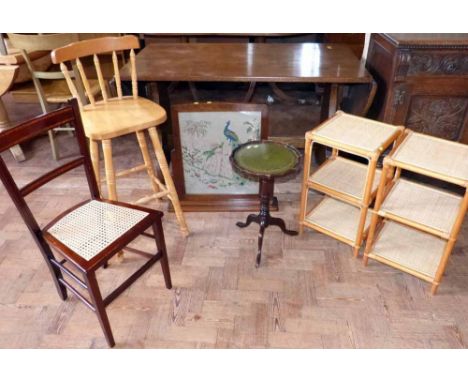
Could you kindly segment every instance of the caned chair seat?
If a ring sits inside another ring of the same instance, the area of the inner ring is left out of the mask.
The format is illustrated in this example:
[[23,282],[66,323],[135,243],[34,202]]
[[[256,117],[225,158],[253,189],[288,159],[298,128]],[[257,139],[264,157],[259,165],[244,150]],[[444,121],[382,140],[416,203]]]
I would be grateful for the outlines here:
[[53,223],[51,227],[47,229],[47,232],[78,255],[86,260],[91,260],[150,214],[146,212],[95,200],[91,200],[85,204],[78,207],[57,221]]
[[135,99],[132,96],[128,97],[108,99],[107,102],[99,101],[92,105],[84,106],[82,116],[86,136],[93,140],[104,140],[147,129],[161,124],[166,121],[167,116],[165,110],[157,104],[147,99],[139,97]]
[[[73,96],[70,91],[65,79],[61,80],[54,80],[44,81],[41,85],[46,101],[51,104],[63,104],[69,101]],[[28,83],[17,85],[13,91],[11,92],[12,96],[16,102],[31,103],[39,102],[37,91],[33,83],[28,82]],[[94,96],[100,94],[100,88],[97,80],[89,80],[91,92]]]

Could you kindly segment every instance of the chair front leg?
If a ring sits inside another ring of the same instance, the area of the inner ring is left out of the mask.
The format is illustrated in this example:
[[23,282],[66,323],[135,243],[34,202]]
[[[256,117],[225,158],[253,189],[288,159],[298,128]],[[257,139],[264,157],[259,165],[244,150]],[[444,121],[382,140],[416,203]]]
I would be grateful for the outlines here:
[[105,336],[107,342],[110,347],[114,347],[115,343],[110,325],[105,307],[99,287],[97,283],[96,277],[94,271],[85,273],[86,283],[88,287],[89,294],[95,309],[95,312],[98,318],[100,324]]

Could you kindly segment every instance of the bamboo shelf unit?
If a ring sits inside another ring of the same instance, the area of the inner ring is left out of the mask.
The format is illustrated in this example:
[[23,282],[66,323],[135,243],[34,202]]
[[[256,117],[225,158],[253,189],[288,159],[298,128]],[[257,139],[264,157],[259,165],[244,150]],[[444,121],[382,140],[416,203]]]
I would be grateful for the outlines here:
[[[354,256],[357,257],[363,240],[369,228],[370,219],[369,206],[376,195],[381,177],[381,170],[377,169],[377,162],[384,151],[391,145],[396,143],[404,128],[391,125],[347,114],[339,110],[334,116],[306,134],[306,140],[304,156],[304,175],[301,196],[301,204],[299,218],[300,232],[303,233],[304,227],[314,229],[352,246],[354,250]],[[332,155],[313,172],[311,172],[312,152],[314,142],[332,148]],[[308,210],[308,194],[311,189],[324,194],[324,199],[312,209]],[[368,163],[366,164],[340,156],[340,152],[351,154],[364,158]]]
[[[448,259],[456,242],[468,205],[468,146],[466,145],[406,130],[404,139],[395,151],[385,158],[368,237],[363,263],[367,264],[369,257],[420,278],[432,284],[431,293],[435,294],[445,271]],[[432,186],[418,183],[401,178],[401,170],[405,170],[448,182],[464,188],[464,197]]]

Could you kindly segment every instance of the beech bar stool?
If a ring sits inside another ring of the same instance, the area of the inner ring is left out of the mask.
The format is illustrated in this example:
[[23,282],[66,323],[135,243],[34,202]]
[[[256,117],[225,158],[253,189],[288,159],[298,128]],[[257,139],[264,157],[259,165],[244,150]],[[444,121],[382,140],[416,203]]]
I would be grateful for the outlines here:
[[283,219],[270,216],[270,203],[274,196],[274,184],[275,178],[279,178],[296,173],[299,169],[301,154],[293,146],[266,140],[248,142],[237,147],[231,154],[230,160],[234,170],[242,176],[260,182],[260,214],[249,214],[245,223],[241,222],[236,223],[237,227],[244,228],[254,222],[260,225],[260,230],[258,240],[258,250],[256,260],[256,267],[260,266],[264,232],[268,226],[278,226],[285,234],[292,235],[298,235],[298,231],[287,230]]
[[[128,175],[140,171],[146,170],[150,179],[153,193],[134,202],[136,204],[145,203],[151,200],[166,197],[171,201],[182,233],[187,236],[189,232],[163,150],[156,127],[166,121],[166,111],[160,106],[154,102],[138,96],[135,57],[134,49],[139,48],[139,40],[134,36],[125,36],[121,37],[107,37],[77,42],[52,51],[52,62],[60,65],[71,92],[78,100],[86,136],[89,137],[91,158],[98,183],[100,185],[100,170],[98,142],[101,142],[103,148],[108,198],[117,201],[116,178]],[[144,163],[133,168],[115,173],[112,157],[112,139],[135,132],[142,155]],[[123,96],[118,64],[117,53],[125,50],[130,50],[131,75],[132,79],[132,96]],[[103,77],[98,54],[112,53],[117,97],[109,97],[106,82]],[[80,59],[89,56],[93,56],[95,68],[102,94],[103,100],[96,101],[91,92],[89,82]],[[79,75],[89,97],[90,105],[82,105],[76,87],[72,80],[66,63],[76,65]],[[155,173],[146,142],[146,131],[148,131],[164,181],[164,183],[159,180]]]

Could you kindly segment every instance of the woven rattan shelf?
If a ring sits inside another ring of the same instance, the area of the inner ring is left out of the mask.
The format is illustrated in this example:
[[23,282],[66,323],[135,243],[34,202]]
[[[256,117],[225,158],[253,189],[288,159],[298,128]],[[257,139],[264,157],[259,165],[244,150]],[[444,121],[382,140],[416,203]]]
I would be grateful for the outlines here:
[[[328,160],[323,164],[309,177],[308,186],[317,190],[350,202],[360,204],[363,199],[365,189],[368,166],[342,157],[335,157]],[[374,197],[379,184],[381,171],[376,170],[372,187],[371,192],[372,197]]]
[[406,180],[399,178],[385,199],[379,211],[379,215],[394,220],[402,222],[425,231],[442,237],[448,239],[462,202],[462,197],[454,194]]
[[333,147],[359,155],[370,156],[384,147],[388,147],[395,139],[401,130],[401,128],[396,126],[348,114],[339,111],[331,118],[312,131],[306,133],[306,138],[318,143]]
[[396,151],[392,157],[392,164],[395,166],[460,185],[463,187],[468,187],[468,145],[429,136],[411,131]]
[[[457,240],[460,229],[468,207],[468,146],[410,131],[405,131],[406,136],[392,154],[385,158],[379,187],[374,208],[377,213],[373,214],[364,255],[364,261],[366,265],[369,257],[416,276],[432,283],[431,293],[435,294],[443,276],[450,255]],[[402,169],[452,183],[465,188],[464,196],[460,196],[426,185],[420,184],[400,178]],[[382,223],[384,226],[380,234],[375,235]]]
[[429,234],[414,229],[392,221],[386,221],[377,237],[372,250],[367,256],[375,259],[428,281],[433,282],[445,248],[446,241]]
[[[360,216],[360,208],[354,206],[338,200],[325,196],[319,204],[307,214],[304,224],[309,227],[333,237],[350,245],[354,245],[355,240],[357,233]],[[370,214],[368,211],[364,232],[368,229],[370,221]],[[336,219],[338,215],[340,218]]]
[[[334,116],[313,130],[307,132],[305,136],[306,140],[304,156],[304,175],[301,196],[301,204],[299,217],[300,233],[306,227],[318,230],[354,247],[354,256],[357,257],[366,231],[369,224],[368,208],[376,193],[381,176],[381,171],[377,169],[377,163],[380,156],[391,144],[395,144],[402,132],[403,128],[351,115],[338,111]],[[315,142],[332,148],[331,156],[315,172],[311,173],[312,150]],[[327,198],[311,212],[307,214],[307,206],[309,189],[316,190],[341,201]],[[365,164],[342,157],[339,152],[344,152],[364,158],[369,163]]]

